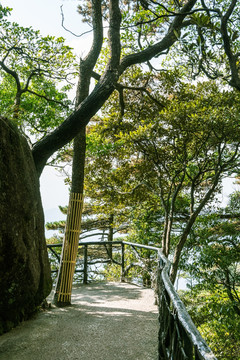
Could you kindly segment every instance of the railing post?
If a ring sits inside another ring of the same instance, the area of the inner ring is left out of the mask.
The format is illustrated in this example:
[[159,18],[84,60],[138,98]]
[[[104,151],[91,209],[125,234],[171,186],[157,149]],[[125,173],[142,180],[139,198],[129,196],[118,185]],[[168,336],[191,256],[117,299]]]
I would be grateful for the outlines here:
[[121,282],[122,282],[126,281],[124,279],[125,263],[124,254],[125,256],[124,252],[125,254],[125,245],[122,241],[121,246]]
[[83,277],[83,283],[86,284],[87,284],[88,276],[87,272],[88,260],[88,245],[84,245],[84,262]]
[[112,249],[113,233],[113,221],[114,217],[112,213],[109,218],[109,222],[108,237],[108,242],[110,242],[110,244],[108,246],[108,250],[110,259],[112,260]]

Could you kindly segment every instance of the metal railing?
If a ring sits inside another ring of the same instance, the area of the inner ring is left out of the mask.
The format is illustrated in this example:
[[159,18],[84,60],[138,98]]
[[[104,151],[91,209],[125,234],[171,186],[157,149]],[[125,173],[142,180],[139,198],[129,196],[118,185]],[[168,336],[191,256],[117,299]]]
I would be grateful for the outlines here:
[[[90,242],[84,241],[79,243],[79,251],[77,264],[75,273],[80,275],[79,280],[86,284],[94,280],[101,280],[109,278],[109,273],[114,272],[114,276],[119,276],[120,281],[140,282],[144,285],[148,285],[152,284],[157,295],[159,311],[159,360],[217,360],[213,353],[199,333],[186,309],[169,278],[171,263],[162,253],[160,248],[123,241],[104,242],[106,241],[96,241]],[[62,244],[51,244],[47,246],[50,252],[54,255],[58,263],[60,260],[60,256],[56,251],[57,248],[61,248]],[[96,264],[101,266],[97,271],[95,268]],[[139,272],[142,278],[139,281]],[[57,271],[56,267],[53,272]]]

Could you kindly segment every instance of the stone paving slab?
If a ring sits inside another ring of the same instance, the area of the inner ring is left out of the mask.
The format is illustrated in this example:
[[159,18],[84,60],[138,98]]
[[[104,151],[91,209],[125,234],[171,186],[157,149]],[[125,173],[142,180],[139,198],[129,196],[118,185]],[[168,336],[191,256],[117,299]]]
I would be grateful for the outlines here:
[[65,359],[78,360],[157,360],[158,313],[157,307],[154,303],[154,295],[152,289],[147,289],[124,283],[101,283],[77,287],[73,289],[72,306],[64,308],[53,307],[38,314],[35,318],[25,322],[8,333],[0,336],[0,360],[61,360]]

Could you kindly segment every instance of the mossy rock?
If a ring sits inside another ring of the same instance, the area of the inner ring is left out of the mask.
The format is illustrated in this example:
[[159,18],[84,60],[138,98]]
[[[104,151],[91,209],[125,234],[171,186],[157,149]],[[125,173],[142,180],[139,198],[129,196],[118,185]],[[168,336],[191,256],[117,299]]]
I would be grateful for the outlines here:
[[37,176],[31,150],[25,138],[21,135],[16,127],[7,119],[0,117],[0,237],[0,333],[7,331],[21,321],[29,317],[43,301],[51,290],[51,274],[44,234],[44,219],[39,187],[39,180]]

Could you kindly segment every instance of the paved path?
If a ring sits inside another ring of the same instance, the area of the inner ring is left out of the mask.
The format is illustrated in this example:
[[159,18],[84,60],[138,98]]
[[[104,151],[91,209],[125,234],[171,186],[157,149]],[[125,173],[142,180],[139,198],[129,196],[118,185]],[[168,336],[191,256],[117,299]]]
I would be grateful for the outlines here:
[[75,288],[72,297],[72,307],[60,308],[53,307],[49,310],[43,311],[34,318],[22,324],[8,333],[0,336],[0,360],[61,360],[65,359],[80,360],[157,360],[157,352],[158,317],[157,308],[154,304],[154,298],[153,291],[149,289],[143,289],[134,285],[119,283],[108,283],[104,284],[94,284]]

